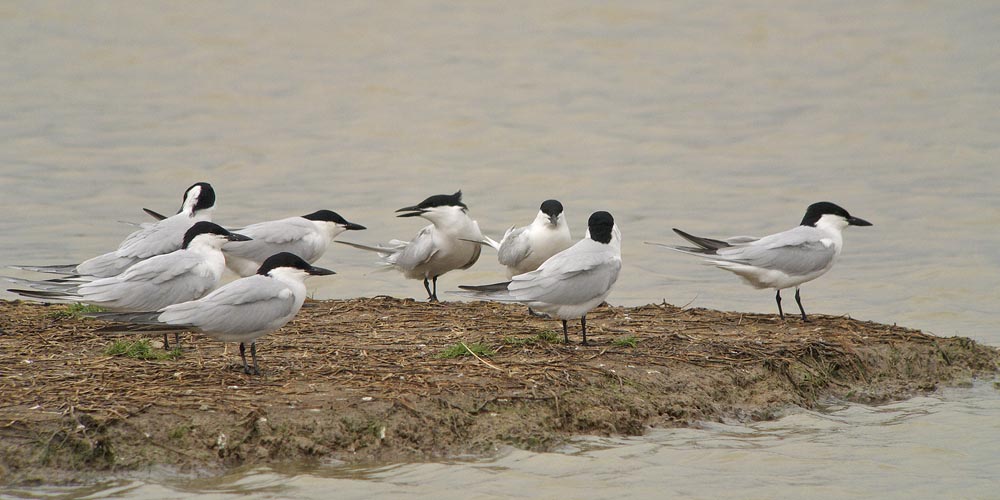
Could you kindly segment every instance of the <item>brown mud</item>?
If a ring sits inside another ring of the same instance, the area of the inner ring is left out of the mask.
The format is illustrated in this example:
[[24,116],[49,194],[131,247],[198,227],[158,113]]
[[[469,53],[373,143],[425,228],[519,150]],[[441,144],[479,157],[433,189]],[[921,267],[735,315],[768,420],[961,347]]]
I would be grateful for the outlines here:
[[[105,322],[67,315],[67,307],[0,301],[0,484],[80,482],[115,474],[163,469],[196,474],[218,472],[237,466],[305,460],[361,462],[408,461],[493,453],[501,445],[548,451],[576,435],[641,434],[649,427],[687,426],[702,421],[772,419],[791,406],[814,407],[834,398],[872,404],[901,399],[945,385],[967,384],[976,376],[994,376],[1000,360],[999,350],[962,338],[942,338],[909,329],[838,317],[814,316],[809,323],[767,315],[680,308],[665,304],[636,307],[599,307],[588,316],[590,346],[579,345],[579,322],[571,326],[570,345],[564,345],[558,321],[529,317],[523,307],[488,303],[426,303],[380,297],[350,300],[310,302],[292,323],[257,343],[263,376],[247,376],[240,369],[237,349],[198,335],[182,335],[183,354],[174,359],[147,360],[104,354],[111,342],[136,336],[98,332]],[[494,351],[491,356],[441,357],[445,350],[479,343]]]

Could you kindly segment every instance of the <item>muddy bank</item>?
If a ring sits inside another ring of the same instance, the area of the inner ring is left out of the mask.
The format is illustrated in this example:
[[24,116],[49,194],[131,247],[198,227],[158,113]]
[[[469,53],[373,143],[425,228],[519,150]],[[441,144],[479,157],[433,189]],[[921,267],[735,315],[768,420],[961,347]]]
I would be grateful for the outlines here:
[[[546,451],[579,434],[639,434],[649,426],[684,426],[696,421],[730,419],[747,421],[772,418],[790,405],[811,407],[830,397],[873,403],[902,398],[946,384],[961,384],[998,369],[999,350],[962,338],[942,338],[903,328],[834,317],[814,316],[813,322],[779,321],[773,316],[678,308],[664,304],[633,308],[601,307],[588,316],[590,346],[579,346],[578,324],[571,331],[571,345],[564,345],[558,322],[528,316],[522,307],[483,303],[430,304],[382,297],[344,301],[311,302],[289,326],[260,340],[258,352],[264,376],[251,378],[238,369],[238,350],[198,335],[182,335],[182,354],[146,360],[105,353],[114,340],[135,340],[133,336],[96,332],[106,323],[67,315],[67,307],[0,301],[0,483],[83,481],[117,472],[140,472],[163,466],[185,472],[217,471],[240,465],[307,459],[359,462],[414,460],[492,452],[501,444]],[[481,356],[442,357],[449,348],[465,352],[464,344]]]

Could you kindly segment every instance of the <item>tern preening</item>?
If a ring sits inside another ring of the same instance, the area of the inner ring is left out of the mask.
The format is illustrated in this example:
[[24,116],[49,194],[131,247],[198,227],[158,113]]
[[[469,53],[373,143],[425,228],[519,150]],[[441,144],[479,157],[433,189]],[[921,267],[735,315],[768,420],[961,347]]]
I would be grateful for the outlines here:
[[586,330],[586,314],[605,300],[618,277],[622,265],[621,254],[621,233],[611,214],[604,211],[598,211],[589,216],[587,236],[570,247],[552,256],[533,271],[513,276],[510,281],[482,286],[459,286],[467,292],[455,292],[470,297],[503,302],[515,302],[525,304],[534,310],[550,314],[554,318],[562,320],[564,339],[568,344],[568,320],[580,318],[583,344],[587,345]]
[[335,212],[328,210],[319,210],[306,215],[256,223],[237,230],[242,234],[248,236],[251,240],[229,243],[223,247],[227,266],[236,273],[244,277],[254,275],[266,258],[280,252],[287,252],[295,254],[311,264],[316,262],[327,250],[331,241],[342,232],[349,230],[365,230],[365,226],[350,222]]
[[432,224],[424,226],[411,241],[391,240],[387,245],[371,246],[342,241],[337,242],[377,253],[382,257],[382,262],[402,272],[408,279],[422,279],[430,301],[437,302],[437,278],[452,270],[470,268],[478,259],[482,250],[479,243],[484,238],[477,223],[467,215],[468,208],[461,200],[463,194],[459,191],[451,195],[434,195],[416,205],[402,208],[396,211],[399,217],[411,217],[418,216],[429,220]]
[[61,274],[71,274],[98,277],[109,277],[118,275],[136,263],[154,256],[168,253],[179,249],[185,232],[198,221],[210,221],[217,197],[211,185],[205,182],[198,182],[189,187],[184,194],[181,208],[176,214],[153,223],[143,224],[142,228],[128,235],[115,251],[97,256],[78,264],[47,266],[10,266],[25,270]]
[[799,226],[786,231],[759,238],[745,236],[719,240],[695,236],[674,228],[677,234],[692,243],[695,247],[677,247],[656,243],[676,251],[705,258],[707,262],[738,275],[747,283],[759,289],[770,288],[776,289],[775,297],[780,317],[784,320],[780,291],[795,286],[795,298],[803,321],[808,321],[800,297],[800,285],[821,276],[831,269],[841,252],[843,245],[842,231],[849,226],[872,226],[870,222],[850,215],[846,210],[831,202],[818,202],[809,206]]
[[[127,331],[197,331],[224,342],[239,342],[244,373],[260,375],[256,354],[256,339],[287,324],[299,311],[306,296],[305,278],[311,275],[331,275],[333,271],[313,266],[294,254],[283,252],[267,258],[255,274],[229,283],[200,299],[171,305],[154,312],[124,313],[95,313],[90,316],[110,321],[141,324]],[[251,369],[246,360],[245,345],[249,341],[253,364]]]

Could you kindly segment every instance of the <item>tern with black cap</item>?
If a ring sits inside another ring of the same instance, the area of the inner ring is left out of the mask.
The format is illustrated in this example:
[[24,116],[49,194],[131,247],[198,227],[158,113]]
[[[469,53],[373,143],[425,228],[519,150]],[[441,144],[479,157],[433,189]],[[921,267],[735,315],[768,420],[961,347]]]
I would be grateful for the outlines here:
[[520,227],[511,226],[505,233],[502,239],[498,242],[488,237],[484,238],[483,243],[497,250],[499,263],[507,268],[507,278],[535,270],[547,259],[571,246],[573,242],[562,204],[558,200],[550,199],[542,203],[534,220],[529,225]]
[[136,263],[154,256],[169,253],[179,249],[185,232],[198,221],[210,221],[216,202],[216,195],[211,185],[206,182],[197,182],[185,190],[180,210],[176,214],[153,223],[146,224],[125,238],[116,250],[87,260],[79,264],[44,266],[9,266],[30,271],[98,277],[108,277],[117,275]]
[[6,278],[12,282],[30,286],[33,290],[13,289],[8,290],[27,297],[46,300],[82,302],[114,311],[142,311],[155,310],[172,304],[198,299],[217,287],[225,268],[225,261],[221,249],[226,242],[249,240],[245,235],[230,232],[214,223],[200,220],[184,234],[181,248],[171,253],[155,256],[137,263],[118,275],[89,281],[61,280],[32,281],[14,278]]
[[618,277],[622,265],[621,252],[621,233],[611,214],[604,211],[597,211],[590,216],[586,236],[572,246],[552,256],[531,272],[513,276],[510,281],[482,286],[459,286],[465,292],[454,292],[461,295],[493,301],[522,303],[537,311],[549,314],[553,317],[562,320],[564,339],[568,344],[567,320],[580,319],[583,343],[587,345],[586,326],[586,314],[605,301]]
[[785,231],[760,238],[743,236],[719,240],[695,236],[675,228],[677,234],[692,243],[695,247],[678,247],[657,243],[650,243],[680,252],[705,258],[708,263],[738,275],[747,283],[759,289],[772,288],[776,290],[775,298],[780,316],[784,320],[780,291],[792,287],[796,289],[795,297],[803,321],[809,321],[801,303],[800,285],[820,277],[832,268],[843,248],[843,230],[849,226],[872,226],[870,222],[850,215],[845,209],[831,202],[818,202],[809,206],[799,226]]
[[248,241],[229,243],[223,247],[227,266],[242,277],[253,275],[267,257],[282,252],[293,253],[311,264],[319,260],[327,250],[331,241],[343,232],[350,230],[365,230],[365,226],[348,221],[337,213],[329,210],[319,210],[306,215],[262,222],[249,225],[237,231],[252,239]]
[[477,222],[468,216],[468,208],[462,201],[462,193],[459,191],[451,195],[434,195],[417,204],[397,210],[398,217],[422,217],[432,222],[420,230],[411,241],[392,240],[386,245],[371,246],[343,241],[336,242],[379,253],[383,264],[401,271],[408,279],[422,279],[430,301],[437,302],[437,279],[447,272],[458,269],[467,269],[477,262],[481,252],[480,242],[484,239]]
[[[135,332],[196,331],[223,342],[239,342],[244,373],[260,375],[256,354],[256,339],[286,325],[299,311],[306,297],[305,279],[311,275],[332,275],[334,271],[313,266],[294,254],[283,252],[267,258],[255,274],[229,283],[200,299],[171,305],[154,312],[124,313],[94,313],[89,316],[109,321],[139,324],[124,331]],[[245,351],[249,341],[252,361],[252,369],[246,359]],[[116,327],[109,327],[103,331],[123,331]]]

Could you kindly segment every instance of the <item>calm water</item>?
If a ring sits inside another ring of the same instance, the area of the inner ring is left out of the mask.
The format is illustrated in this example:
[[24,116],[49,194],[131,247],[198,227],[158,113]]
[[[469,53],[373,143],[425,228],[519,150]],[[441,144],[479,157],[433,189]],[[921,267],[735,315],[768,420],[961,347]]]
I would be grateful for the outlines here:
[[[827,198],[876,225],[848,230],[843,258],[832,272],[802,289],[806,311],[895,323],[1000,345],[996,306],[1000,297],[1000,207],[996,160],[1000,155],[1000,5],[993,2],[777,2],[769,3],[641,2],[556,2],[245,3],[10,2],[0,5],[0,207],[0,263],[73,263],[114,247],[131,229],[116,220],[142,221],[141,207],[176,211],[183,188],[196,181],[211,181],[219,195],[216,221],[232,226],[329,208],[370,228],[345,238],[368,243],[412,236],[421,224],[391,213],[431,195],[460,189],[483,230],[497,237],[512,223],[528,223],[544,198],[562,199],[577,238],[592,210],[610,210],[623,229],[625,267],[610,301],[617,304],[669,303],[773,313],[773,293],[749,289],[727,274],[641,242],[676,242],[671,226],[709,235],[764,234],[796,225],[808,203]],[[997,463],[999,393],[987,385],[877,408],[848,406],[821,413],[798,412],[771,424],[662,431],[635,440],[587,441],[561,453],[535,454],[511,450],[485,462],[251,471],[209,482],[156,477],[92,487],[90,495],[151,498],[187,495],[321,496],[332,488],[360,498],[369,494],[582,497],[638,496],[745,497],[990,496]],[[319,262],[340,274],[311,284],[318,299],[377,295],[422,297],[422,286],[393,274],[373,273],[372,256],[340,245]],[[499,278],[501,268],[486,253],[475,269],[441,278],[442,289]]]

